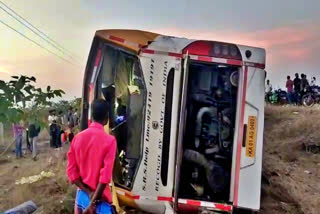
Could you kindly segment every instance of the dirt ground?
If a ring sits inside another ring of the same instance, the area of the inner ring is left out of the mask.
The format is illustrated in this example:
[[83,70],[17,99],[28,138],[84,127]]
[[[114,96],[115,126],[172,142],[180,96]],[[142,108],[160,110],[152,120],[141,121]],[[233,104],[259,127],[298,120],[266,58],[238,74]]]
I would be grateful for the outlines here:
[[[320,108],[277,107],[273,106],[266,107],[264,143],[264,153],[262,189],[262,201],[260,214],[319,214],[320,206],[320,154],[315,154],[311,152],[307,152],[303,145],[304,143],[312,145],[320,142]],[[65,175],[67,145],[61,150],[50,149],[48,141],[41,141],[40,146],[41,151],[38,161],[32,161],[31,154],[26,153],[25,158],[18,160],[15,159],[14,154],[10,151],[0,157],[0,213],[19,204],[28,200],[33,200],[39,207],[38,213],[48,214],[59,213],[72,213],[73,203],[75,192],[75,188],[69,184]],[[56,175],[51,178],[46,178],[31,184],[16,185],[15,181],[25,176],[37,175],[42,171],[52,171]],[[4,147],[0,146],[0,155]]]
[[[65,175],[67,146],[60,150],[50,148],[48,140],[40,142],[40,153],[37,161],[33,161],[29,152],[26,153],[24,158],[17,160],[15,158],[15,154],[13,153],[6,154],[4,158],[0,159],[0,212],[16,206],[28,200],[33,200],[39,208],[36,213],[46,214],[61,213],[73,213],[73,197],[75,194],[75,188],[70,185]],[[32,184],[15,185],[15,181],[21,179],[21,178],[40,174],[41,171],[52,172],[56,175],[50,178],[44,178]]]
[[281,214],[320,214],[320,153],[316,154],[307,151],[302,144],[316,145],[320,145],[320,107],[309,108],[295,107],[283,107],[269,106],[266,108],[265,119],[264,148],[262,202],[261,213],[266,214],[278,213]]

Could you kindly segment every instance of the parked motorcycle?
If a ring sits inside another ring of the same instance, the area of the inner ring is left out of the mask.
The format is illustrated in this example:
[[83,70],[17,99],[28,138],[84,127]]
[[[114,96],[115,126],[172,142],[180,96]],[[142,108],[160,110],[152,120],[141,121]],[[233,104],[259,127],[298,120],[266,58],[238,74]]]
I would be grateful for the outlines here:
[[284,105],[288,103],[287,94],[286,92],[280,89],[279,89],[277,90],[276,90],[267,94],[265,98],[267,103],[275,104]]
[[309,87],[305,90],[305,94],[302,97],[301,101],[303,105],[303,106],[310,107],[317,103],[319,104],[320,102],[320,87],[318,86],[312,86],[314,87]]

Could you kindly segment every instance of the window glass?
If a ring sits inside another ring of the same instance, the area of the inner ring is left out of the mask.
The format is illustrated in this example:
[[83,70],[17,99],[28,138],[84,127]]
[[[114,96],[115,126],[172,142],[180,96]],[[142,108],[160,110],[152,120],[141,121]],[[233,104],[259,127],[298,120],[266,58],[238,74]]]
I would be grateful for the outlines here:
[[116,160],[114,174],[114,180],[116,184],[131,188],[133,180],[141,156],[143,124],[146,90],[144,80],[139,64],[138,59],[131,55],[106,45],[102,66],[96,83],[97,91],[96,97],[101,97],[107,100],[111,103],[109,111],[110,115],[110,123],[111,133],[115,136],[117,140],[118,156]]

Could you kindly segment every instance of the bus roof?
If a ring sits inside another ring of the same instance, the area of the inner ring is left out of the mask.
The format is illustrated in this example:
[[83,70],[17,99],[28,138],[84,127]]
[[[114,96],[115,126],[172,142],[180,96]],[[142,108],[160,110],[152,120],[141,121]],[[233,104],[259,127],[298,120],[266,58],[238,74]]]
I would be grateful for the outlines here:
[[[265,58],[266,54],[264,49],[255,47],[251,47],[243,45],[234,44],[215,41],[210,41],[189,39],[163,35],[151,32],[144,31],[138,30],[114,29],[108,29],[104,30],[97,30],[95,36],[130,50],[139,53],[141,49],[146,50],[150,48],[151,52],[157,51],[164,52],[173,53],[173,55],[182,54],[183,49],[184,49],[190,44],[196,42],[204,44],[205,43],[218,43],[225,44],[231,46],[237,46],[241,53],[241,56],[244,57],[246,51],[250,51],[250,56],[242,59],[242,60],[252,64],[254,68],[257,66],[264,69],[265,67]],[[219,58],[227,58],[225,57],[217,56]],[[203,49],[203,46],[199,47]],[[196,49],[199,50],[198,46]]]
[[101,38],[106,40],[137,52],[139,52],[140,48],[149,44],[149,42],[153,42],[159,34],[145,31],[137,30],[131,30],[113,29],[110,29],[106,30],[98,30],[95,35]]

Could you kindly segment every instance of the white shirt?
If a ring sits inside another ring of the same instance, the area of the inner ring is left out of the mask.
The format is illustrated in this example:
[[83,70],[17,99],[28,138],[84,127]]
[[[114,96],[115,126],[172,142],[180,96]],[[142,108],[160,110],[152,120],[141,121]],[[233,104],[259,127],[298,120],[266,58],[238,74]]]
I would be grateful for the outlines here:
[[272,90],[272,85],[269,83],[268,85],[266,82],[265,87],[265,92],[271,92]]
[[58,117],[54,115],[49,115],[48,118],[49,126],[54,122],[52,121],[57,121]]
[[316,86],[316,80],[313,80],[312,78],[310,85],[311,86]]

